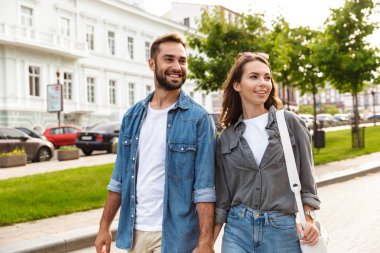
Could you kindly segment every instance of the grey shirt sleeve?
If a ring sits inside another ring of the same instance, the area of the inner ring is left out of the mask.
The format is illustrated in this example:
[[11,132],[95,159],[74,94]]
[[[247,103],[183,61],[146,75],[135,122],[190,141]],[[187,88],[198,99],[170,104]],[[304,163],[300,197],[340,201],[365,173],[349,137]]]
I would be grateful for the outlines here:
[[216,153],[216,161],[215,182],[215,186],[217,194],[216,198],[215,215],[215,223],[226,223],[227,215],[231,205],[231,196],[227,182],[224,168],[223,164],[223,160],[221,146],[221,141],[219,137],[217,138]]

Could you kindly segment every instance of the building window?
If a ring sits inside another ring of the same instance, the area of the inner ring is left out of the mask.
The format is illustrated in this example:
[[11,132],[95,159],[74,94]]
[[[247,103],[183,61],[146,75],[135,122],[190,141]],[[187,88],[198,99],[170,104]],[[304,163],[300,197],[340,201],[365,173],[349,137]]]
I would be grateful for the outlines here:
[[109,103],[113,105],[117,104],[116,103],[116,81],[114,80],[110,80],[109,83]]
[[21,24],[22,26],[31,27],[33,26],[33,9],[25,6],[21,6]]
[[128,42],[128,54],[130,59],[134,59],[134,38],[130,37],[127,38]]
[[152,86],[148,85],[146,85],[146,96],[147,96],[151,93],[152,89]]
[[108,31],[108,46],[109,54],[114,55],[115,55],[115,33],[112,31]]
[[61,27],[61,35],[68,37],[70,36],[70,21],[69,19],[65,17],[61,17],[61,25],[60,23]]
[[95,78],[91,77],[87,77],[87,102],[92,103],[96,102],[95,101]]
[[145,41],[145,57],[147,61],[149,60],[150,56],[150,43],[149,41]]
[[35,96],[39,97],[40,95],[40,67],[33,66],[29,66],[29,95],[31,96]]
[[94,50],[94,26],[90,25],[86,25],[86,38],[87,46],[89,50]]
[[202,105],[205,106],[206,104],[206,94],[202,94]]
[[135,84],[134,83],[130,83],[128,84],[129,100],[129,106],[135,105],[134,104],[135,102],[134,97],[135,95],[134,94]]
[[72,100],[72,86],[73,80],[72,73],[64,72],[63,75],[63,83],[64,95],[64,99],[68,100]]
[[186,18],[184,18],[184,25],[190,27],[190,18],[188,17]]

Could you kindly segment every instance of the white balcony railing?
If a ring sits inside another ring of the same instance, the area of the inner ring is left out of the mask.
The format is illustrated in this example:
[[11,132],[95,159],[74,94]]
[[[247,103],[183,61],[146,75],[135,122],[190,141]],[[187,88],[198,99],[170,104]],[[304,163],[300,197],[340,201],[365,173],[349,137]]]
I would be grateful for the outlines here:
[[79,41],[65,36],[62,36],[55,32],[50,32],[38,30],[34,28],[26,27],[15,25],[9,25],[4,23],[0,23],[0,43],[12,44],[16,44],[19,46],[31,47],[39,50],[44,51],[54,52],[58,54],[63,55],[74,58],[81,58],[87,56],[87,49],[84,42]]

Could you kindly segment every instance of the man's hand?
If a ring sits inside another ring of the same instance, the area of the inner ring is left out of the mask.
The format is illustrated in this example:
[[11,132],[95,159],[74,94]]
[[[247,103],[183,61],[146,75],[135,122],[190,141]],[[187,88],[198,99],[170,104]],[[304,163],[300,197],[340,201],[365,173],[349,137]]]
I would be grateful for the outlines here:
[[191,252],[194,253],[215,253],[212,245],[208,244],[200,244]]
[[99,230],[97,237],[95,241],[96,252],[99,253],[110,253],[110,248],[112,240],[112,235],[110,231],[104,230],[101,231]]

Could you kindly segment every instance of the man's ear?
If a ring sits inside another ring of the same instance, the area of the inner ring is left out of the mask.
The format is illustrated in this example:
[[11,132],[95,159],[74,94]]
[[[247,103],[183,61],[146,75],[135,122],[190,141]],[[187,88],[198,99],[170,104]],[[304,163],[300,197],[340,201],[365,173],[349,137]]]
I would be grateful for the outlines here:
[[152,71],[155,71],[155,60],[150,58],[148,61],[149,67]]
[[235,91],[240,92],[241,90],[240,83],[235,81],[233,84],[233,87]]

